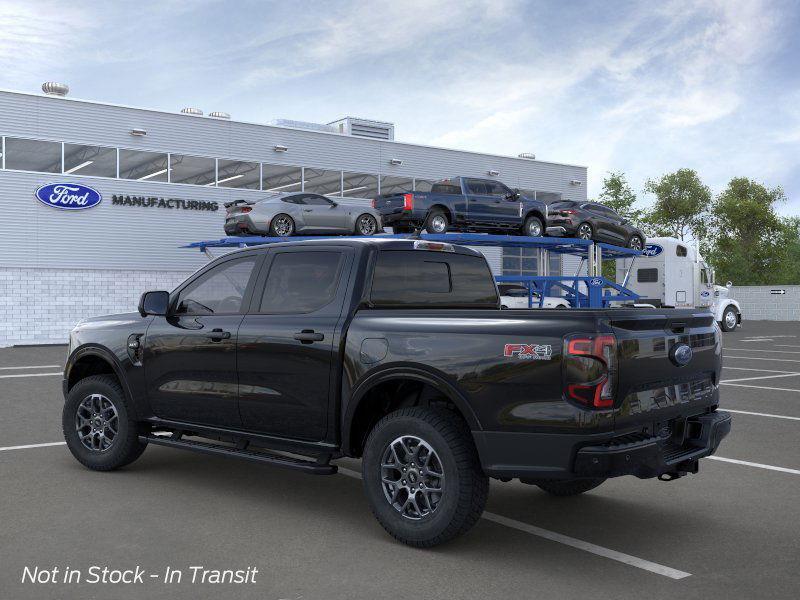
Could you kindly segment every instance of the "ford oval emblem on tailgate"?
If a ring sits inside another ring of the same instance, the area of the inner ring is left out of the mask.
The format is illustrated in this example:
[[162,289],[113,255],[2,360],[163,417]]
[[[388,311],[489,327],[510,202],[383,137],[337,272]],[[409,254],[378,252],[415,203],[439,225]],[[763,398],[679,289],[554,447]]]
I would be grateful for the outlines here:
[[680,367],[687,365],[692,360],[693,354],[692,348],[686,344],[682,343],[673,346],[669,354],[670,360],[676,365]]
[[77,210],[90,208],[95,206],[102,201],[102,195],[97,191],[85,185],[69,183],[46,184],[38,188],[35,193],[36,198],[45,205],[64,210]]

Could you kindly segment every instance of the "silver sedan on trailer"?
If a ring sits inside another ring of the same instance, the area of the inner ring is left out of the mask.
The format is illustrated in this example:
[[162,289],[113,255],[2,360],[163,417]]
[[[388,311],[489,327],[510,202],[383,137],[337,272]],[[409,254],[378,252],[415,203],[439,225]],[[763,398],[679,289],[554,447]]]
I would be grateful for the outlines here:
[[370,236],[383,231],[380,213],[368,205],[346,204],[318,194],[303,192],[277,193],[258,200],[239,200],[225,204],[227,212],[224,229],[227,235],[267,235],[277,237],[286,237],[294,235],[324,235],[337,234]]

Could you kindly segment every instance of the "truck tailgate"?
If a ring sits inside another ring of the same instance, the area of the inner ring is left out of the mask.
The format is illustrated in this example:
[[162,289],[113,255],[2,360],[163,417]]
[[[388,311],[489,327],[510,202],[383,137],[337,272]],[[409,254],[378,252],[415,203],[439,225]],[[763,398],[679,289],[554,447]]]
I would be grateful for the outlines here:
[[717,388],[721,366],[720,333],[710,312],[673,311],[657,311],[628,312],[612,315],[609,323],[618,341],[618,408],[615,415],[615,429],[622,431],[629,427],[638,429],[644,434],[664,436],[681,426],[673,420],[680,415],[682,421],[687,416],[704,413],[708,407],[717,404]]

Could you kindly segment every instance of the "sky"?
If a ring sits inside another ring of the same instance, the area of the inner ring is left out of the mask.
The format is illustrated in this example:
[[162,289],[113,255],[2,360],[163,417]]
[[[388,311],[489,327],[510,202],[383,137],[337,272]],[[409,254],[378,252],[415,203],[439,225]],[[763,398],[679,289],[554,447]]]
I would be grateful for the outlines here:
[[37,92],[44,80],[69,83],[71,97],[173,111],[188,106],[231,113],[234,119],[264,123],[276,118],[328,122],[347,115],[394,122],[396,140],[506,155],[532,151],[538,159],[588,166],[588,197],[597,196],[608,171],[623,171],[644,205],[653,200],[641,192],[645,181],[683,167],[695,169],[716,194],[735,176],[747,176],[770,187],[783,186],[788,200],[778,208],[783,215],[800,215],[800,35],[800,2],[749,0],[631,2],[486,0],[258,1],[165,0],[107,1],[0,0],[0,89]]

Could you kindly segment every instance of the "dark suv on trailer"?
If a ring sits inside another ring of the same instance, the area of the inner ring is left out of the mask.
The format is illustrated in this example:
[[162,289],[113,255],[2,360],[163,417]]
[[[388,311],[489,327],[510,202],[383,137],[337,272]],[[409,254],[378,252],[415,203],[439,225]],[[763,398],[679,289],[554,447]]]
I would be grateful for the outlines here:
[[549,212],[547,222],[549,233],[555,232],[557,228],[562,228],[564,236],[599,241],[640,250],[644,248],[646,237],[644,233],[611,208],[598,203],[563,200],[557,200],[548,205]]

